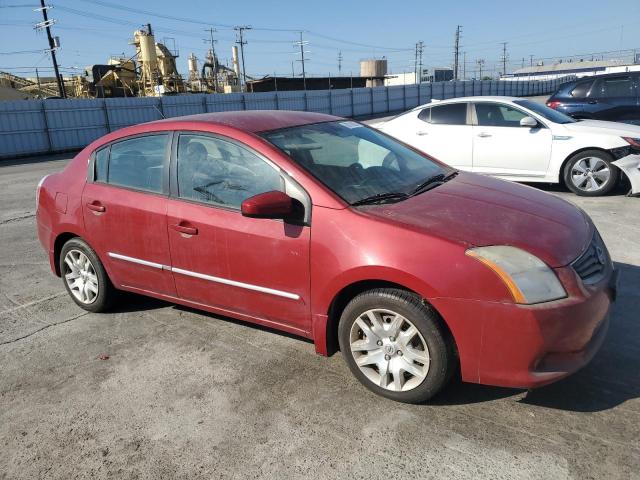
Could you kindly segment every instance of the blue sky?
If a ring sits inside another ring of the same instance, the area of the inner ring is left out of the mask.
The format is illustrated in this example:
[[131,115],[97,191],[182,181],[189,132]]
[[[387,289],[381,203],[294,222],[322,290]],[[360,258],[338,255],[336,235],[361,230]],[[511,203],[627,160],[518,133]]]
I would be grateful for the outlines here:
[[[278,1],[138,0],[47,0],[54,6],[49,15],[57,21],[52,30],[63,42],[58,59],[66,75],[95,63],[105,63],[110,55],[120,54],[133,55],[134,51],[129,42],[137,25],[152,23],[158,42],[165,37],[173,38],[180,53],[179,68],[184,74],[190,52],[203,59],[207,47],[203,41],[209,35],[204,31],[210,25],[216,28],[216,48],[222,63],[229,59],[235,38],[234,25],[250,25],[255,28],[247,33],[245,53],[247,74],[258,77],[269,74],[291,75],[293,61],[299,58],[293,42],[299,39],[298,30],[302,30],[308,53],[307,72],[313,74],[338,74],[338,51],[343,52],[342,75],[357,74],[359,59],[386,56],[392,73],[413,70],[415,42],[425,42],[423,63],[426,67],[451,65],[453,60],[453,41],[456,25],[462,25],[461,51],[466,52],[468,74],[473,70],[476,59],[485,59],[485,71],[500,70],[501,42],[508,42],[508,72],[529,62],[529,54],[550,64],[554,58],[635,48],[640,52],[640,0],[601,1],[588,0],[574,1],[460,1],[437,2],[407,0],[398,2],[368,0]],[[44,75],[51,66],[50,57],[41,52],[46,46],[45,33],[33,31],[32,25],[40,20],[40,13],[26,6],[38,0],[0,0],[0,69],[27,76],[33,75],[36,65]],[[300,73],[300,62],[294,62],[295,73]],[[156,13],[159,17],[130,9]]]

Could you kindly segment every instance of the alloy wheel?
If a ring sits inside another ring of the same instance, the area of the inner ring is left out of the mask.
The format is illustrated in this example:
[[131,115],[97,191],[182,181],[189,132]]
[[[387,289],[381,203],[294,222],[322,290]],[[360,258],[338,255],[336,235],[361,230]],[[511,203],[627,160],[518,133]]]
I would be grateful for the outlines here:
[[350,332],[350,349],[356,363],[361,372],[372,382],[379,387],[392,391],[406,391],[414,389],[421,384],[428,374],[430,362],[429,351],[425,340],[413,323],[403,316],[390,310],[384,309],[374,309],[363,312],[353,323]]
[[94,268],[91,262],[85,253],[76,249],[72,249],[67,252],[64,259],[65,270],[63,274],[68,287],[73,296],[80,302],[84,304],[90,304],[94,302],[98,296],[99,288],[98,279]]
[[580,190],[587,192],[594,192],[603,188],[608,182],[611,174],[609,165],[602,159],[595,157],[586,157],[578,160],[572,167],[570,175],[573,185]]

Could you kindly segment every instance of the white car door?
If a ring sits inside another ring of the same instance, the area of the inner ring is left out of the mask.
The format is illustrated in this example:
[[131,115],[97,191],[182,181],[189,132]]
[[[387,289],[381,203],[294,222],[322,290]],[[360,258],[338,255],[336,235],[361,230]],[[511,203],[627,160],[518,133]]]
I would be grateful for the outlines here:
[[382,130],[410,145],[456,168],[464,170],[472,170],[472,128],[467,111],[469,105],[465,102],[429,106],[398,117],[381,126]]
[[539,123],[537,127],[532,128],[520,126],[520,120],[529,115],[524,111],[508,104],[493,102],[476,102],[473,132],[473,168],[474,172],[517,179],[527,177],[543,177],[547,174],[552,150],[552,134],[550,129]]

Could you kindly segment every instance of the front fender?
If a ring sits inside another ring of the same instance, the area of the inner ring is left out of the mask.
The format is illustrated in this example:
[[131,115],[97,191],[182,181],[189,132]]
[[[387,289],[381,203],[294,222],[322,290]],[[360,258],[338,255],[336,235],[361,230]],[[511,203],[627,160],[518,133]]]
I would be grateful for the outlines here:
[[630,196],[640,195],[640,155],[632,154],[615,161],[611,164],[622,170],[631,183],[631,189],[629,193]]

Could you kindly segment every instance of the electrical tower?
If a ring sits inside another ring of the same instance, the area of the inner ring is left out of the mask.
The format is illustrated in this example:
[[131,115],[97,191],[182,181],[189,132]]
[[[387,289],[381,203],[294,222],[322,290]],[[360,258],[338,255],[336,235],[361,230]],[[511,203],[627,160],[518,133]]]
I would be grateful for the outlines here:
[[301,62],[302,68],[303,85],[303,89],[306,90],[306,80],[305,63],[306,61],[304,56],[305,52],[304,48],[309,42],[303,40],[303,33],[304,32],[300,31],[300,40],[294,43],[294,46],[300,46],[300,55],[301,57],[299,61]]
[[49,46],[48,52],[50,52],[57,83],[59,94],[61,98],[67,98],[62,78],[59,72],[59,69],[56,57],[56,50],[59,46],[59,42],[58,37],[53,38],[50,27],[55,23],[55,20],[48,19],[47,10],[52,6],[46,6],[44,0],[40,0],[41,7],[37,9],[42,11],[43,21],[33,26],[37,30],[45,29],[47,35]]
[[456,29],[454,47],[454,80],[458,80],[459,64],[460,37],[461,27],[459,24]]
[[233,28],[238,32],[238,38],[235,43],[240,45],[241,58],[242,70],[242,76],[241,81],[243,90],[246,91],[246,75],[244,53],[244,45],[248,44],[244,39],[244,32],[252,29],[252,26],[237,26]]
[[507,42],[501,42],[502,46],[503,46],[501,59],[503,67],[502,75],[506,75],[506,71],[507,53]]

